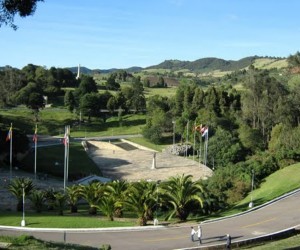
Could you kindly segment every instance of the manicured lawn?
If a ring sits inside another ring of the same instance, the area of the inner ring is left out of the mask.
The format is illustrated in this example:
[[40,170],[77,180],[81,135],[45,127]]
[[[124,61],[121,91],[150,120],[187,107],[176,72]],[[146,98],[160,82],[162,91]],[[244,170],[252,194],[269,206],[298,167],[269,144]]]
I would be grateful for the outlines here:
[[[37,173],[45,173],[59,177],[63,177],[64,165],[64,156],[65,148],[63,144],[55,146],[47,147],[41,147],[37,148]],[[72,180],[73,178],[80,177],[92,174],[102,175],[100,170],[94,162],[89,158],[82,145],[78,142],[71,142],[69,150],[69,179]],[[22,162],[22,165],[26,171],[33,173],[34,171],[34,150],[32,150],[26,157]]]
[[[88,215],[87,210],[83,210],[76,213],[72,214],[68,211],[65,211],[63,216],[57,215],[57,211],[43,211],[39,214],[33,211],[25,211],[25,215],[26,227],[45,228],[101,228],[116,227],[137,226],[137,219],[133,218],[117,218],[113,221],[108,220],[108,218],[99,214],[94,216]],[[1,225],[8,226],[20,226],[22,218],[22,212],[6,211],[8,212],[0,211],[0,217]]]

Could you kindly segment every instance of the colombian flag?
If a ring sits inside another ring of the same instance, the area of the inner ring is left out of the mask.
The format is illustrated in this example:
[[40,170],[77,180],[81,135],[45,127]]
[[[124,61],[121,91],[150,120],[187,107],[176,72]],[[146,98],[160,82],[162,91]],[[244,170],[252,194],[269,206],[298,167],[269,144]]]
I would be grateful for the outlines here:
[[10,141],[12,137],[12,124],[8,132],[6,139],[6,141]]

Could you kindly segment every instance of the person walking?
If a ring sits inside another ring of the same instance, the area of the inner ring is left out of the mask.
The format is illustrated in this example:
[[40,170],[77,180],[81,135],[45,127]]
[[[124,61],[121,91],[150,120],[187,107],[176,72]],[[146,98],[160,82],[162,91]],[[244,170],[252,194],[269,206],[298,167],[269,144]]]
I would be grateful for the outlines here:
[[196,232],[193,227],[192,225],[191,230],[191,241],[194,242],[194,236],[196,233]]
[[228,233],[227,235],[226,244],[226,249],[231,249],[231,237]]
[[199,245],[202,244],[202,229],[200,225],[198,225],[197,235],[198,237]]

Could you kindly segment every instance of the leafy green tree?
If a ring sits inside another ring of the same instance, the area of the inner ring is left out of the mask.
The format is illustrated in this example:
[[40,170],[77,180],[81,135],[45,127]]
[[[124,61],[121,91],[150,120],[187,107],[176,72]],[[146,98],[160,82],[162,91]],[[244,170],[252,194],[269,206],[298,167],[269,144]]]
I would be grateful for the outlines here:
[[219,128],[218,127],[214,135],[214,136],[209,139],[208,150],[209,154],[208,157],[208,162],[211,164],[214,160],[214,165],[218,167],[225,167],[229,164],[232,163],[236,163],[240,161],[244,160],[245,154],[245,152],[240,143],[237,137],[234,136],[229,132],[223,129]]
[[294,55],[290,55],[287,59],[287,61],[290,67],[300,67],[300,53],[298,50]]
[[97,87],[97,85],[95,81],[91,76],[83,75],[81,77],[80,83],[78,87],[75,92],[75,95],[79,97],[80,100],[80,97],[86,95],[84,94],[96,93],[98,92]]
[[238,130],[240,142],[242,143],[243,147],[253,152],[254,153],[255,152],[263,149],[263,142],[261,134],[259,130],[257,129],[253,129],[246,124],[242,123],[239,128]]
[[181,176],[170,177],[168,181],[164,182],[160,185],[160,192],[163,198],[167,205],[171,206],[172,208],[166,219],[168,220],[175,216],[177,218],[181,221],[185,221],[188,217],[191,212],[191,204],[198,204],[201,208],[203,205],[203,201],[201,197],[203,190],[200,182],[194,182],[192,179],[192,175],[183,175]]
[[37,6],[37,3],[44,0],[25,0],[21,1],[9,0],[1,0],[0,3],[1,12],[0,13],[0,28],[4,23],[4,25],[8,25],[12,28],[16,30],[18,26],[14,24],[14,19],[15,15],[19,15],[21,17],[26,17],[34,14],[35,11]]
[[111,114],[112,113],[115,111],[117,103],[116,99],[113,95],[112,98],[111,96],[107,103],[107,108]]
[[2,70],[0,72],[0,94],[1,92],[0,99],[0,104],[1,106],[14,105],[15,103],[13,97],[15,93],[16,92],[23,87],[26,86],[26,80],[24,74],[20,70],[12,68],[12,67],[7,66]]
[[68,109],[71,113],[76,108],[77,104],[76,99],[74,95],[73,91],[67,90],[69,91],[66,91],[64,98],[64,102],[65,106],[67,106]]
[[91,118],[92,117],[99,117],[101,112],[101,108],[99,100],[99,94],[95,93],[90,93],[86,94],[80,98],[80,103],[79,108],[82,112],[83,115],[87,115],[88,117],[89,122]]
[[36,122],[38,119],[38,114],[40,110],[41,109],[45,107],[45,104],[43,96],[43,92],[41,88],[35,83],[31,82],[17,92],[15,96],[16,101],[22,104],[24,104],[29,108],[33,110],[35,116]]
[[22,177],[20,178],[14,178],[8,186],[8,190],[17,198],[17,211],[23,211],[23,187],[24,189],[25,197],[30,196],[35,187],[31,179]]
[[120,85],[117,81],[116,83],[116,76],[112,74],[108,77],[108,78],[105,85],[107,86],[105,87],[109,90],[118,90],[120,89]]
[[162,132],[162,127],[159,125],[154,125],[152,126],[146,126],[143,130],[143,136],[148,139],[152,142],[156,144],[160,144],[162,141],[163,135],[162,137],[163,130]]

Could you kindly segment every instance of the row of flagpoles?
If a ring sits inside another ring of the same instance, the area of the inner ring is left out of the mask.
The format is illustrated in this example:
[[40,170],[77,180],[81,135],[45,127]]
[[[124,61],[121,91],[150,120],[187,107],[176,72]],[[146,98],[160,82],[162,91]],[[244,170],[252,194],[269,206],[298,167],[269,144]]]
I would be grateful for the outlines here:
[[[66,126],[65,127],[65,132],[63,140],[63,143],[65,147],[64,158],[64,191],[66,187],[66,183],[68,182],[69,160],[69,151],[70,131],[70,126],[68,125]],[[10,141],[10,181],[12,178],[12,155],[13,131],[12,122],[11,125],[7,134],[6,139],[7,142]],[[37,129],[37,125],[36,125],[35,129],[32,140],[33,139],[35,151],[34,158],[34,174],[36,180],[37,170],[37,146],[38,136]]]
[[[199,132],[200,136],[204,138],[203,157],[203,163],[206,167],[207,163],[208,147],[208,126],[203,126],[202,124],[198,125],[194,124],[193,131],[194,135],[193,136],[193,160],[194,160],[196,145],[196,133]],[[199,165],[200,163],[200,162],[202,154],[202,140],[200,140],[199,145]],[[186,145],[188,144],[188,140],[189,134],[188,135],[189,127],[189,123],[188,121],[186,128],[187,127]],[[186,152],[186,158],[187,156],[187,151]],[[186,148],[187,149],[187,145]]]

